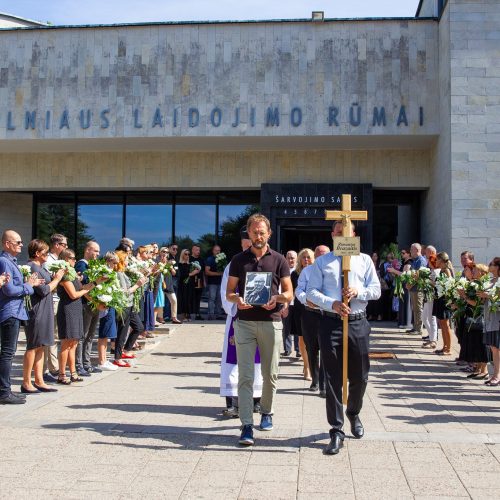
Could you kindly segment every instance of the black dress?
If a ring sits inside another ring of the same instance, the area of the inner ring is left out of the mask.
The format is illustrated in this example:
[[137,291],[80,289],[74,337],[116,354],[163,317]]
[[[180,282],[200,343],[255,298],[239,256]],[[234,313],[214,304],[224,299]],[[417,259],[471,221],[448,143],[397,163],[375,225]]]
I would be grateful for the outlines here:
[[34,293],[31,298],[32,309],[28,311],[28,320],[25,328],[27,343],[26,349],[29,350],[44,346],[50,346],[54,345],[54,314],[52,294],[48,284],[51,280],[51,276],[49,272],[33,262],[28,263],[34,274],[35,273],[45,280],[45,284],[34,287]]
[[[81,298],[75,299],[76,300],[71,299],[62,285],[58,285],[57,290],[58,295],[60,298],[57,314],[57,318],[58,334],[60,339],[78,340],[83,338],[83,307]],[[72,282],[76,291],[82,290],[82,284],[77,278]]]
[[195,309],[194,277],[189,276],[191,263],[178,263],[178,269],[177,273],[178,279],[178,313],[186,314],[188,315],[193,313]]
[[466,315],[463,327],[462,347],[461,354],[464,360],[470,363],[487,363],[491,361],[491,352],[488,346],[483,343],[483,333],[484,325],[483,316],[474,320],[472,318],[472,311],[468,308],[466,312]]

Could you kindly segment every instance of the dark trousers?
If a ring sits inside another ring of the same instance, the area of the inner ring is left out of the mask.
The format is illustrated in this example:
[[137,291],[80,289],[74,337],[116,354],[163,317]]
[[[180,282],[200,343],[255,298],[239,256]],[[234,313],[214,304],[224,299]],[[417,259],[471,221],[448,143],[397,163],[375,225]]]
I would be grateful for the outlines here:
[[11,381],[10,377],[13,357],[16,351],[20,325],[20,320],[12,317],[0,322],[0,398],[5,398],[9,396],[11,392]]
[[410,299],[409,291],[406,289],[404,289],[403,299],[399,299],[398,324],[398,326],[402,326],[404,327],[411,328],[412,318],[412,313]]
[[[344,421],[344,415],[342,401],[343,346],[342,331],[342,320],[323,316],[320,321],[320,342],[321,354],[324,364],[326,379],[326,402],[327,418],[331,427],[330,436],[338,432],[344,434],[342,430]],[[369,342],[370,326],[365,317],[364,319],[349,322],[348,349],[348,398],[346,414],[354,416],[359,414],[367,384],[370,365],[369,358]]]
[[291,353],[292,351],[292,336],[293,338],[293,343],[295,351],[299,353],[299,346],[298,337],[299,336],[295,335],[293,319],[293,311],[294,305],[290,305],[287,317],[283,318],[282,322],[283,324],[283,334],[282,332],[284,351]]
[[91,355],[93,342],[99,322],[99,314],[98,310],[93,310],[88,302],[84,300],[83,307],[83,320],[84,336],[79,339],[76,352],[76,368],[78,369],[91,367]]
[[301,319],[302,331],[309,361],[310,372],[312,377],[312,385],[319,385],[320,390],[325,390],[325,379],[323,363],[320,360],[320,331],[319,333],[321,317],[318,313],[307,310],[303,310]]
[[[134,312],[131,307],[124,310],[122,318],[119,318],[117,324],[117,336],[115,340],[115,360],[120,360],[124,349],[128,351],[131,350],[140,334],[144,331],[144,326],[137,312]],[[133,331],[128,335],[131,326]]]

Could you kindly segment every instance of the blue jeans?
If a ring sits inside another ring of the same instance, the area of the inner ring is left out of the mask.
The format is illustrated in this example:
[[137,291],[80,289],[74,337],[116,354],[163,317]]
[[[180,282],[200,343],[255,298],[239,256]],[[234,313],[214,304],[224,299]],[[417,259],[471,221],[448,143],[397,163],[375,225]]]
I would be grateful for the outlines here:
[[10,377],[12,364],[12,360],[17,348],[17,343],[20,326],[20,320],[12,317],[0,322],[0,398],[8,397],[11,393],[11,381]]
[[209,296],[208,299],[208,311],[209,317],[216,315],[218,316],[222,314],[222,305],[220,293],[221,286],[216,284],[209,284],[208,287]]

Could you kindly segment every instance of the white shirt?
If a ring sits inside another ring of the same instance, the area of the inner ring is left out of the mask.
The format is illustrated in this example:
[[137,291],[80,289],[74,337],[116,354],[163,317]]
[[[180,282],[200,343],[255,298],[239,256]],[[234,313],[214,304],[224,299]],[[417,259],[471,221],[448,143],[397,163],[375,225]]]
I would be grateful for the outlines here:
[[[334,301],[342,301],[342,258],[331,253],[318,257],[313,265],[309,266],[310,272],[306,290],[306,298],[324,310],[332,312]],[[371,257],[365,254],[351,256],[351,270],[349,274],[349,286],[357,289],[358,295],[350,301],[349,305],[352,314],[364,312],[369,300],[377,300],[381,294],[380,283]]]

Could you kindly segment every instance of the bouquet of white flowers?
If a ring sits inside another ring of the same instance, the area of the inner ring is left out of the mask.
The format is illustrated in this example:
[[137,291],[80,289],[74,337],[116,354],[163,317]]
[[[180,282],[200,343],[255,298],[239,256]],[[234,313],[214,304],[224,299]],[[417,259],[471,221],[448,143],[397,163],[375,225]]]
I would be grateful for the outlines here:
[[171,272],[173,268],[173,264],[170,262],[162,263],[164,262],[160,262],[156,264],[157,268],[157,270],[160,274],[167,275],[171,274]]
[[75,270],[67,261],[61,260],[56,260],[50,264],[49,263],[48,270],[49,272],[54,273],[61,269],[65,270],[65,273],[63,277],[63,281],[73,281],[77,278],[77,274]]
[[[190,273],[196,270],[201,270],[201,266],[198,261],[193,261],[192,263],[191,261],[189,272]],[[189,282],[190,276],[188,276],[188,277],[184,279],[184,283],[187,284]]]
[[426,301],[431,301],[434,296],[434,285],[431,279],[431,269],[423,267],[416,271],[416,284],[418,288],[424,295]]
[[403,300],[404,292],[404,286],[408,284],[412,286],[416,284],[416,276],[414,272],[410,271],[405,271],[398,275],[394,276],[394,285],[395,283],[394,291],[394,295]]
[[120,285],[116,272],[108,267],[104,259],[94,259],[89,261],[88,268],[85,273],[90,282],[102,281],[88,292],[89,302],[93,310],[104,307],[111,307],[115,309],[118,316],[122,316],[124,310],[127,306],[126,294]]
[[[130,258],[127,268],[125,270],[126,275],[130,278],[133,285],[140,279],[147,275],[147,266],[144,265],[144,261],[140,261],[134,258]],[[141,286],[134,292],[133,297],[133,308],[134,312],[139,312],[140,308],[140,301],[144,293],[144,286]]]
[[215,262],[217,270],[217,272],[223,272],[228,263],[227,260],[226,254],[222,252],[221,252],[215,256]]
[[116,274],[116,272],[108,270],[107,276],[109,278],[104,282],[96,285],[93,289],[88,292],[89,302],[93,310],[103,307],[110,308],[110,307],[114,308],[118,316],[122,318],[124,309],[127,307],[127,298],[125,292],[121,286]]
[[[24,282],[27,282],[29,278],[33,273],[32,269],[27,265],[18,265],[18,268],[21,273],[23,277]],[[29,295],[25,295],[24,298],[24,304],[26,308],[26,309],[30,310],[32,309],[31,296]]]
[[498,312],[500,309],[500,279],[498,279],[493,283],[492,281],[490,287],[486,290],[488,294],[489,308],[491,312]]
[[89,261],[87,270],[85,272],[89,282],[94,282],[101,278],[106,278],[114,272],[107,266],[105,259],[93,259]]

